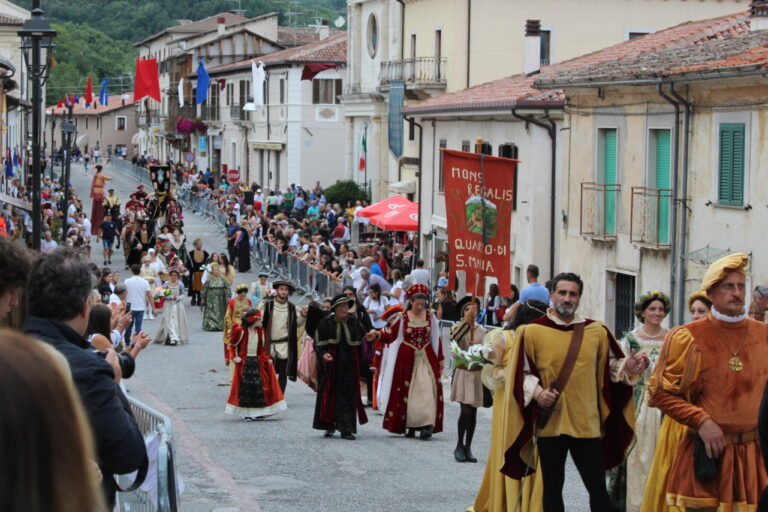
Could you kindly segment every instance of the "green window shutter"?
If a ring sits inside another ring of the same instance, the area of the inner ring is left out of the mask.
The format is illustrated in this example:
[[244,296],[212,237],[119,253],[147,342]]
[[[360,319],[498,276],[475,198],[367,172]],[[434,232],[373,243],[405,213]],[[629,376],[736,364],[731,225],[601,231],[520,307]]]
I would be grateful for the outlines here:
[[[669,130],[656,130],[656,153],[655,157],[656,177],[656,189],[670,189],[671,145],[671,136]],[[657,223],[658,243],[663,244],[669,243],[670,201],[670,192],[659,193]]]
[[742,206],[744,193],[745,125],[741,123],[725,123],[720,125],[719,142],[718,196],[718,203],[725,205]]
[[[603,132],[603,179],[604,184],[608,185],[617,183],[617,129],[605,129]],[[608,189],[605,193],[605,234],[612,235],[616,233],[616,192]]]

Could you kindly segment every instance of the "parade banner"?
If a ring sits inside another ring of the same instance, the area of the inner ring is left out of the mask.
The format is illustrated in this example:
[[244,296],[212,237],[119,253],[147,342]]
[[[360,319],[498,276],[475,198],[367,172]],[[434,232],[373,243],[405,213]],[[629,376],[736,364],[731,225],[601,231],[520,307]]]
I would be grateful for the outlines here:
[[[511,225],[516,175],[517,160],[442,149],[443,165],[451,275],[464,271],[466,292],[477,295],[484,295],[484,277],[495,277],[498,281],[499,290],[510,290],[510,247]],[[453,289],[456,279],[448,279],[449,287]]]

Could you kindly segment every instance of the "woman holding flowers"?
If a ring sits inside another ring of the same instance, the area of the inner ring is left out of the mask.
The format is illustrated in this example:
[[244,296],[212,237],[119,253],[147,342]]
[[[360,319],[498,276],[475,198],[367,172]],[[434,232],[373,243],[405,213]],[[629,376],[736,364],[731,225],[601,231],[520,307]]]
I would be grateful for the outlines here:
[[483,366],[481,376],[484,385],[494,392],[493,403],[490,448],[484,475],[473,506],[467,512],[504,512],[516,510],[520,512],[537,512],[542,510],[542,500],[543,482],[540,472],[533,473],[522,480],[517,480],[507,477],[499,470],[504,464],[505,450],[513,443],[514,439],[509,439],[505,410],[507,393],[511,390],[511,382],[514,378],[520,346],[514,340],[514,330],[544,315],[547,309],[547,304],[533,299],[521,304],[507,328],[493,330],[483,340],[489,364]]
[[165,282],[163,288],[164,304],[162,321],[160,329],[155,338],[155,343],[163,343],[171,345],[176,345],[180,343],[187,343],[189,338],[186,312],[182,300],[184,291],[184,287],[180,279],[178,270],[172,269],[169,275],[169,280]]
[[[471,445],[476,425],[477,408],[483,406],[483,387],[480,375],[481,366],[477,365],[470,368],[465,363],[454,367],[451,385],[451,401],[459,403],[461,410],[458,422],[458,440],[454,453],[454,457],[457,462],[477,462],[471,451]],[[461,350],[467,350],[472,346],[482,346],[482,341],[487,331],[474,323],[479,311],[479,301],[471,296],[466,296],[459,302],[458,309],[463,320],[452,327],[451,336]]]

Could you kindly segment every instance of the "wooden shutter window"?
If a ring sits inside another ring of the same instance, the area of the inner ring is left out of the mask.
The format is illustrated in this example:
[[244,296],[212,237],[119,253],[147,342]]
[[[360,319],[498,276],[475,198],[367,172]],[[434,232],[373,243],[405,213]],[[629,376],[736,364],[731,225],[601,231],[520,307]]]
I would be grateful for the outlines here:
[[[603,184],[608,185],[617,184],[617,129],[603,129],[603,163],[602,167],[603,171]],[[608,189],[605,193],[605,233],[612,236],[616,231],[616,192]]]
[[720,125],[719,142],[718,196],[718,203],[723,205],[736,206],[743,206],[744,189],[745,125],[741,123],[724,123]]
[[[655,130],[656,138],[656,189],[670,189],[671,145],[671,136],[669,130]],[[658,194],[658,242],[662,244],[669,244],[670,204],[667,195]]]

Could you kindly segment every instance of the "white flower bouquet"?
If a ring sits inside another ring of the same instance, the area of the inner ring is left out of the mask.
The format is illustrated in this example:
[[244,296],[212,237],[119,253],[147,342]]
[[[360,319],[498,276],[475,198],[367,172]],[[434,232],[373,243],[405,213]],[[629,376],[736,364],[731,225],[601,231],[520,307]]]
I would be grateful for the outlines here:
[[451,341],[451,352],[453,360],[452,369],[463,366],[470,370],[478,366],[482,366],[495,364],[487,358],[492,351],[491,347],[480,344],[471,345],[466,351],[461,349],[456,341]]

